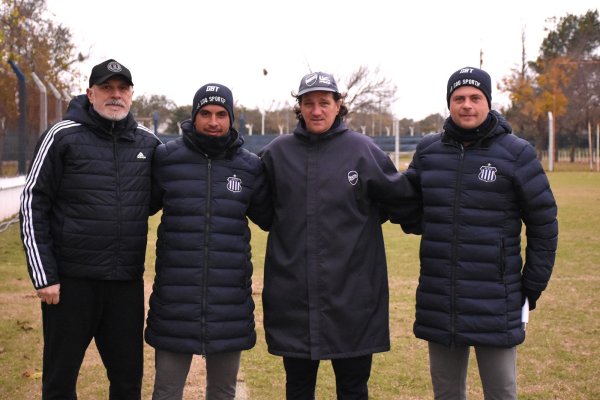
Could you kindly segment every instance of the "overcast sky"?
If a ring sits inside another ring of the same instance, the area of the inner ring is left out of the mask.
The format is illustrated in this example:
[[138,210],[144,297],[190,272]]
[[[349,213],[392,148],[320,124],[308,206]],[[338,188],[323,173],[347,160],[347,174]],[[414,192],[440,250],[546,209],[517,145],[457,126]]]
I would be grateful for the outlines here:
[[422,0],[403,2],[392,0],[295,0],[229,0],[199,1],[171,0],[167,1],[107,0],[96,2],[77,0],[47,0],[50,18],[72,30],[74,44],[91,59],[81,66],[85,78],[80,89],[83,93],[92,66],[112,57],[130,69],[133,76],[135,95],[148,94],[164,95],[180,106],[190,104],[196,90],[207,82],[223,83],[232,89],[236,104],[252,108],[292,104],[291,91],[296,91],[301,77],[311,71],[331,72],[341,81],[363,64],[373,70],[377,68],[398,87],[398,97],[391,110],[397,118],[422,119],[433,113],[447,114],[444,88],[451,73],[464,66],[479,66],[480,48],[483,52],[483,67],[491,74],[494,86],[493,103],[507,104],[507,97],[496,90],[496,84],[521,62],[521,34],[525,31],[527,59],[536,59],[546,29],[556,26],[547,18],[564,16],[568,13],[579,15],[598,8],[598,0],[554,0],[539,2],[531,0],[477,1],[444,1]]

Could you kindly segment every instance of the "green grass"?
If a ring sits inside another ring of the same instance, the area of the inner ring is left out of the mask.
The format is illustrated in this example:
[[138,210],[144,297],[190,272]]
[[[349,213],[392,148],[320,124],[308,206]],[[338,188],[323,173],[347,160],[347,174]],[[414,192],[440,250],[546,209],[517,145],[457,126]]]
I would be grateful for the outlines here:
[[[597,383],[596,375],[600,365],[597,354],[600,343],[600,313],[598,288],[600,280],[600,174],[583,172],[554,172],[549,175],[559,208],[559,247],[554,273],[548,288],[538,302],[538,308],[531,313],[526,342],[518,348],[518,383],[520,399],[600,399],[600,387]],[[370,385],[370,399],[432,399],[426,342],[414,338],[412,331],[414,316],[414,297],[419,271],[418,255],[419,237],[403,234],[398,226],[385,223],[384,228],[390,276],[390,320],[392,347],[390,352],[375,355]],[[258,345],[243,355],[243,371],[252,399],[282,399],[285,392],[285,378],[280,357],[267,355],[262,326],[258,324]],[[330,363],[323,362],[318,379],[317,398],[330,399],[335,397],[335,385]],[[254,237],[255,267],[255,281],[262,282],[262,265],[265,234],[259,231]],[[470,398],[483,399],[475,359],[472,353],[468,379]],[[263,314],[257,297],[257,318]]]
[[[597,379],[600,362],[598,355],[600,344],[600,295],[598,290],[600,279],[600,173],[582,172],[568,172],[559,169],[549,175],[559,208],[559,247],[555,269],[548,288],[539,300],[537,309],[531,313],[526,342],[518,349],[518,373],[519,399],[526,400],[556,399],[583,400],[600,398],[600,386]],[[396,225],[384,224],[390,279],[390,316],[392,351],[375,355],[370,384],[370,399],[432,399],[426,343],[413,337],[414,296],[418,275],[418,237],[406,235]],[[0,380],[0,399],[36,399],[40,397],[42,339],[39,303],[35,297],[26,271],[17,225],[0,234]],[[254,278],[258,340],[256,348],[243,353],[241,375],[246,385],[250,400],[284,399],[285,377],[280,357],[267,354],[262,325],[261,291],[266,233],[254,228],[252,241],[255,269]],[[78,390],[81,399],[107,399],[105,374],[99,360],[91,348],[81,371]],[[336,397],[333,373],[329,362],[323,362],[319,372],[317,398],[329,400]],[[153,277],[155,232],[158,216],[151,218],[146,279],[148,286]],[[147,346],[145,360],[144,399],[150,399],[153,381],[153,352]],[[470,399],[483,398],[473,355],[468,377]]]

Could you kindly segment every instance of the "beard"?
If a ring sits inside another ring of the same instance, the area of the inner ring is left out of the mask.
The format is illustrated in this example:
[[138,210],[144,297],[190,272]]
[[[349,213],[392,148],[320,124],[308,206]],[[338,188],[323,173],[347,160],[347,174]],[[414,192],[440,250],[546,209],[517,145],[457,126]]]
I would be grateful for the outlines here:
[[[111,100],[104,104],[104,107],[100,107],[102,109],[96,110],[103,118],[113,121],[120,121],[127,117],[128,111],[125,107],[125,104],[117,100]],[[110,109],[109,110],[109,106],[113,106],[114,105],[123,107],[123,109],[114,111]]]
[[102,111],[97,111],[99,115],[106,119],[117,122],[122,120],[127,117],[128,112],[126,111],[108,111],[100,110]]

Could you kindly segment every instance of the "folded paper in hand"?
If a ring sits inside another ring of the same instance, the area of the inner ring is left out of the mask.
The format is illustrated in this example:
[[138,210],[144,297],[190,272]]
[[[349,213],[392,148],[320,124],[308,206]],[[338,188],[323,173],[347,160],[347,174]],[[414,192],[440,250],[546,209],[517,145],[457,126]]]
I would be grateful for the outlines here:
[[525,301],[522,307],[522,314],[521,318],[523,330],[526,330],[526,326],[528,322],[529,318],[529,303],[528,298],[525,298]]

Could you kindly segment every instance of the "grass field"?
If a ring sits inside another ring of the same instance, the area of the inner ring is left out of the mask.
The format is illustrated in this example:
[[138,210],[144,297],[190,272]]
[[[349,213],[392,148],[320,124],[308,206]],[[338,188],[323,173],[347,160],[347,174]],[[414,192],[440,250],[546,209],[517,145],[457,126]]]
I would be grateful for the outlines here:
[[[549,286],[538,302],[538,308],[531,313],[526,342],[519,347],[518,358],[519,400],[560,399],[577,400],[600,399],[600,385],[598,381],[600,338],[600,190],[600,173],[566,172],[567,168],[558,168],[549,175],[559,208],[559,249],[554,273]],[[392,351],[375,355],[370,386],[370,398],[383,400],[396,399],[432,399],[428,370],[426,343],[413,337],[414,295],[418,274],[418,237],[405,235],[396,226],[387,223],[384,227],[390,275]],[[0,235],[0,377],[0,399],[40,399],[42,336],[39,303],[33,292],[25,267],[17,226],[13,225]],[[256,348],[243,353],[241,375],[249,400],[284,399],[284,374],[280,358],[268,354],[265,347],[260,296],[266,234],[254,228],[252,241],[255,267],[254,277],[258,342]],[[80,374],[78,392],[81,399],[106,399],[106,378],[97,354],[92,347],[88,353]],[[320,368],[317,399],[335,399],[335,389],[330,363],[324,362]],[[201,360],[190,375],[185,399],[201,398],[203,382]],[[144,400],[150,398],[153,381],[153,350],[147,346],[145,360]],[[473,355],[468,377],[470,399],[483,399]],[[151,233],[148,250],[147,287],[151,283],[155,235]],[[157,217],[152,217],[150,231],[155,232]]]

